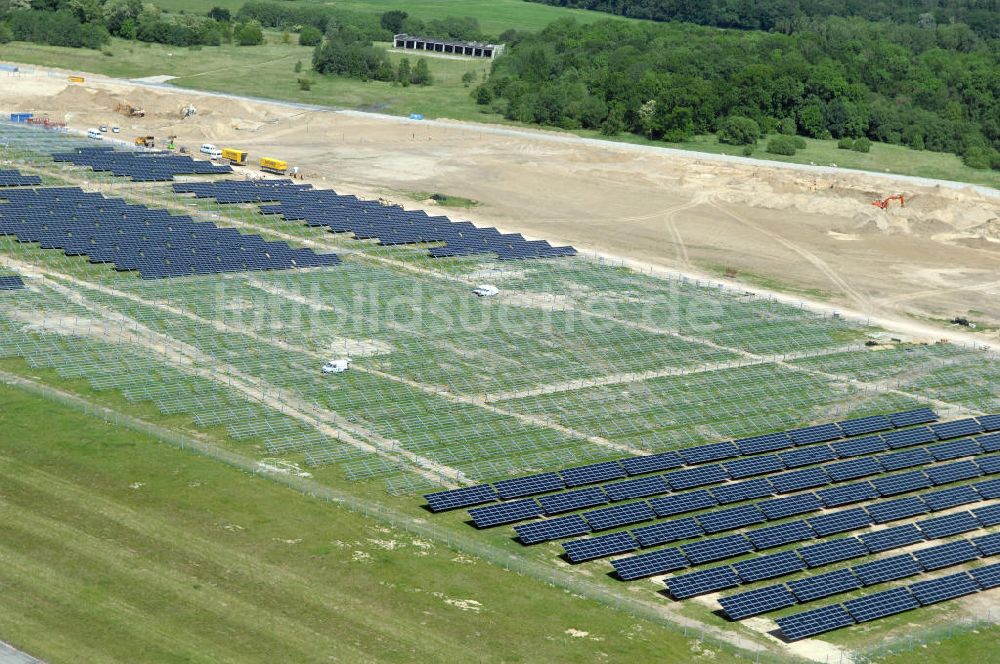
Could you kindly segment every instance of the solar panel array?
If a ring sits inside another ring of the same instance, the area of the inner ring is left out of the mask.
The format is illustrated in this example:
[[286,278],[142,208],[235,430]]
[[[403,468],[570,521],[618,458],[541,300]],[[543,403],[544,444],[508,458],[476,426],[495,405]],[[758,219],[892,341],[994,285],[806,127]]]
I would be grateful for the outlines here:
[[197,174],[212,175],[232,173],[232,168],[228,165],[217,165],[205,160],[196,160],[187,155],[179,155],[163,152],[117,151],[109,147],[88,147],[80,148],[73,152],[52,154],[53,161],[68,162],[80,166],[88,167],[97,172],[110,172],[116,176],[128,177],[134,181],[171,181],[175,175],[188,174]]
[[196,222],[187,216],[173,216],[165,210],[148,208],[72,187],[59,188],[13,189],[0,192],[0,230],[0,235],[13,235],[21,242],[34,242],[47,249],[61,249],[68,256],[87,256],[92,263],[111,263],[118,271],[137,271],[143,279],[149,279],[246,271],[274,270],[337,265],[340,259],[334,254],[317,254],[306,248],[292,248],[282,242],[269,242],[256,235],[244,235],[232,228],[220,228],[208,222]]
[[6,291],[17,290],[25,288],[25,284],[20,276],[12,275],[0,275],[0,291]]
[[289,181],[227,181],[206,183],[178,183],[172,186],[178,193],[192,193],[199,198],[213,198],[220,203],[275,203],[259,207],[262,213],[281,215],[288,221],[303,221],[310,226],[325,227],[336,233],[351,233],[358,239],[378,239],[381,245],[402,245],[443,242],[444,246],[431,247],[428,252],[431,257],[446,257],[485,254],[495,254],[501,260],[562,257],[576,255],[573,247],[554,247],[545,241],[529,241],[519,234],[504,234],[492,227],[480,228],[467,221],[454,222],[444,216],[430,216],[422,211],[408,211],[398,206],[387,206],[375,201],[365,201],[329,190],[316,190],[307,185],[294,185]]
[[0,187],[25,186],[31,186],[43,184],[40,176],[30,175],[23,175],[15,170],[10,170],[0,169]]

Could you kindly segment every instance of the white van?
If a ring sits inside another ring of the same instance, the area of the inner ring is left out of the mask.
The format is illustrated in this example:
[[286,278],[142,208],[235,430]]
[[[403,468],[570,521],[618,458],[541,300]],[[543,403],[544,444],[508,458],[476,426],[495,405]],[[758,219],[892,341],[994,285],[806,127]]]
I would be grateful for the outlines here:
[[213,158],[221,158],[222,153],[221,149],[217,148],[214,144],[207,143],[201,145],[200,152],[208,155]]
[[480,297],[493,297],[498,295],[500,291],[496,286],[485,284],[476,287],[473,291],[474,294]]
[[99,129],[93,128],[87,131],[88,138],[95,140],[103,140],[102,134]]

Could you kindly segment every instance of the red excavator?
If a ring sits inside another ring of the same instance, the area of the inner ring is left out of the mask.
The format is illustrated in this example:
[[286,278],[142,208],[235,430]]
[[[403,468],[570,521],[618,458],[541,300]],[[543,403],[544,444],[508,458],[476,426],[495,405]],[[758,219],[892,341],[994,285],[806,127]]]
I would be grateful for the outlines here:
[[884,210],[888,209],[891,201],[898,200],[901,207],[905,207],[905,199],[904,195],[901,194],[897,195],[892,195],[882,200],[878,200],[872,201],[872,205]]

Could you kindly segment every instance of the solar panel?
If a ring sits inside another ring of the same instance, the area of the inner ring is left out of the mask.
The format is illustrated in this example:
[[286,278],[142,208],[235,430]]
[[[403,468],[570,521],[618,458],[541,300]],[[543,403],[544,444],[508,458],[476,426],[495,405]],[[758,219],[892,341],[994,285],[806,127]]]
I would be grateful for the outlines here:
[[675,491],[707,485],[721,482],[728,478],[728,476],[722,467],[717,465],[706,466],[670,472],[665,476],[667,481],[671,488]]
[[876,453],[888,449],[888,444],[879,436],[870,436],[866,437],[837,441],[830,445],[841,458],[853,457]]
[[[985,452],[992,453],[1000,451],[1000,432],[996,432],[974,438],[979,445]],[[992,417],[1000,418],[1000,416],[994,416]],[[986,418],[980,418],[981,421]]]
[[580,515],[570,515],[553,519],[549,519],[513,526],[519,539],[524,545],[530,545],[547,541],[586,534],[590,532],[590,528]]
[[882,473],[883,469],[877,460],[872,457],[863,457],[824,465],[823,468],[832,479],[836,482],[841,482]]
[[939,539],[966,532],[979,529],[980,525],[970,512],[964,511],[953,514],[917,521],[916,524],[928,539]]
[[968,572],[973,578],[981,589],[985,590],[1000,587],[1000,563],[997,563],[972,569]]
[[817,567],[831,563],[867,555],[868,551],[861,541],[852,537],[848,537],[806,546],[797,550],[809,567]]
[[667,543],[702,536],[704,532],[696,520],[692,517],[676,519],[634,529],[631,531],[642,547],[646,548]]
[[604,491],[611,501],[615,502],[625,500],[639,498],[666,493],[670,490],[662,476],[652,476],[608,484],[603,486]]
[[791,606],[797,603],[795,596],[782,584],[777,584],[721,598],[719,602],[729,618],[733,620],[740,620],[772,611],[777,609]]
[[760,478],[737,483],[724,484],[710,490],[713,496],[720,504],[726,504],[774,495],[774,490],[772,486],[766,479]]
[[994,479],[975,483],[976,484],[970,485],[985,499],[993,499],[1000,498],[1000,479]]
[[676,468],[684,465],[684,461],[678,453],[673,451],[666,452],[647,456],[640,456],[622,459],[620,463],[624,468],[628,475],[637,475]]
[[758,454],[792,447],[793,443],[786,433],[774,433],[747,438],[745,438],[734,441],[743,455]]
[[855,436],[879,432],[889,430],[893,428],[893,423],[884,415],[873,416],[843,421],[839,423],[840,428],[846,436]]
[[469,514],[477,528],[483,528],[512,523],[540,516],[543,510],[534,499],[524,499],[483,507],[470,509]]
[[871,524],[871,520],[867,513],[860,507],[813,517],[806,519],[810,526],[816,533],[819,538],[834,534],[862,528]]
[[625,469],[616,460],[567,469],[559,471],[567,487],[573,487],[626,477]]
[[921,531],[912,523],[890,528],[858,535],[870,552],[878,553],[924,541],[925,537]]
[[806,602],[861,588],[861,584],[858,579],[850,570],[845,568],[788,582],[788,586],[800,602]]
[[1000,524],[1000,504],[991,505],[972,509],[971,512],[983,527],[989,527]]
[[805,521],[798,520],[763,528],[750,530],[745,533],[756,549],[761,550],[782,546],[789,543],[808,540],[814,538],[815,534]]
[[796,445],[804,445],[814,443],[825,442],[842,438],[844,434],[836,424],[823,424],[789,431],[788,435]]
[[925,570],[930,571],[963,563],[979,558],[979,551],[968,540],[960,540],[916,551],[913,555]]
[[822,506],[820,500],[813,493],[804,493],[798,495],[766,500],[756,504],[764,513],[769,520],[775,520],[791,516],[819,510]]
[[856,483],[817,490],[815,493],[822,501],[826,507],[837,507],[880,497],[879,494],[869,482],[860,482]]
[[467,487],[446,491],[427,494],[423,496],[432,512],[440,512],[495,501],[498,496],[490,485],[476,485],[478,486]]
[[866,509],[875,523],[885,523],[929,512],[928,506],[918,497],[906,497],[890,501],[886,501],[867,506]]
[[621,580],[628,581],[667,573],[679,570],[688,566],[688,561],[678,548],[671,548],[613,560],[612,565]]
[[585,512],[583,516],[594,531],[600,531],[621,526],[653,520],[655,515],[651,508],[644,502],[636,502],[613,506],[597,510]]
[[910,471],[910,472],[874,478],[871,482],[882,496],[890,496],[929,487],[933,484],[921,471]]
[[974,456],[980,454],[982,450],[974,439],[970,438],[966,438],[932,445],[927,448],[932,457],[937,461],[944,461],[967,456]]
[[961,505],[978,502],[982,499],[972,486],[968,485],[962,485],[946,489],[923,494],[921,498],[932,511],[940,511]]
[[739,449],[732,442],[725,442],[721,443],[709,444],[679,450],[679,454],[687,464],[692,465],[736,457],[740,455]]
[[854,621],[844,608],[837,604],[835,604],[775,619],[785,637],[790,641],[795,641],[844,627],[854,624]]
[[546,514],[555,514],[608,503],[607,497],[599,487],[590,488],[571,491],[563,493],[544,496],[538,499]]
[[851,569],[865,587],[884,582],[906,578],[921,573],[922,569],[909,553],[855,566]]
[[683,545],[679,547],[692,564],[700,564],[729,558],[753,551],[753,547],[743,535],[732,535],[718,538],[698,541]]
[[739,528],[756,523],[763,523],[766,519],[762,512],[754,505],[745,505],[706,513],[698,516],[698,520],[705,532],[711,534]]
[[936,442],[938,438],[931,429],[927,427],[918,427],[916,428],[882,433],[883,440],[893,449],[898,449],[918,445]]
[[980,416],[976,418],[985,431],[1000,431],[1000,414]]
[[779,493],[787,493],[804,489],[822,486],[830,483],[829,478],[821,468],[817,467],[813,467],[774,475],[768,478]]
[[994,455],[992,456],[980,457],[975,462],[978,467],[982,470],[984,474],[996,474],[1000,473],[1000,455]]
[[732,479],[738,479],[776,472],[784,469],[784,466],[779,457],[772,455],[762,455],[750,457],[742,458],[726,462],[722,464]]
[[659,517],[666,517],[712,507],[718,504],[707,490],[698,490],[681,494],[651,499],[649,503]]
[[781,453],[778,455],[787,468],[797,468],[803,466],[829,461],[838,458],[833,451],[828,445],[818,445],[809,447],[800,448]]
[[638,546],[634,539],[625,532],[618,532],[591,538],[571,541],[562,544],[566,555],[571,563],[575,564],[603,557],[625,553],[636,550]]
[[963,436],[978,434],[983,432],[983,427],[973,418],[958,420],[933,424],[930,427],[941,440],[946,440]]
[[782,576],[805,569],[805,563],[793,551],[783,551],[734,563],[732,567],[744,583],[750,583]]
[[919,607],[919,604],[906,588],[896,588],[844,602],[844,606],[857,623],[862,623],[900,613]]
[[984,558],[1000,554],[1000,533],[993,533],[988,535],[972,538],[972,542]]
[[965,571],[931,580],[918,582],[910,585],[909,590],[921,605],[925,606],[978,592],[979,588],[972,578]]
[[921,408],[897,413],[888,416],[893,425],[898,428],[919,424],[924,424],[938,420],[938,415],[928,408]]
[[918,447],[894,453],[877,456],[879,462],[886,471],[895,471],[921,465],[928,464],[933,462],[933,458],[924,447]]
[[670,593],[674,598],[679,600],[738,586],[739,580],[734,571],[728,565],[689,573],[669,578],[665,582]]
[[494,482],[493,486],[501,499],[508,499],[517,498],[551,492],[565,488],[565,484],[560,476],[555,473],[544,473],[535,475]]

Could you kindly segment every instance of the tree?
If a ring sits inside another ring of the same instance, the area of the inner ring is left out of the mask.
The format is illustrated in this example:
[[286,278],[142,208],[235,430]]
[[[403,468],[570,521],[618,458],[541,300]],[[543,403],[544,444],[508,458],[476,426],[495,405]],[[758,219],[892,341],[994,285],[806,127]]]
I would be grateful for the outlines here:
[[298,60],[295,64],[293,69],[295,73],[298,73],[302,71],[303,65],[302,61]]
[[736,145],[751,145],[755,144],[762,134],[759,125],[753,120],[746,117],[736,116],[732,116],[724,120],[720,127],[718,133],[718,139],[720,143]]
[[474,82],[476,77],[473,71],[469,70],[464,73],[463,74],[461,79],[464,87],[470,87],[471,83]]
[[0,44],[4,44],[9,42],[13,40],[13,34],[9,26],[4,23],[0,23]]
[[311,25],[303,26],[299,34],[299,44],[302,46],[317,46],[322,40],[323,36],[321,31],[317,28]]
[[407,12],[400,10],[391,10],[382,14],[380,20],[381,27],[394,35],[403,32],[403,25],[408,16]]
[[256,23],[245,23],[237,25],[234,31],[234,37],[237,44],[241,46],[250,46],[263,44],[264,40],[263,32],[260,25]]
[[778,129],[781,134],[788,135],[796,135],[796,123],[794,118],[786,117],[781,119],[779,123]]
[[650,99],[642,104],[638,112],[639,122],[645,134],[651,139],[655,126],[657,103],[655,99]]
[[408,58],[402,58],[399,62],[396,77],[397,82],[406,87],[411,84],[413,76],[410,63]]
[[625,107],[619,102],[613,102],[608,110],[608,114],[601,125],[601,134],[608,136],[616,136],[625,130]]
[[207,17],[219,22],[228,23],[232,20],[230,9],[221,7],[215,6],[207,13]]
[[433,82],[433,77],[429,69],[429,66],[425,58],[419,58],[413,71],[413,75],[411,80],[414,84],[421,85],[431,85]]

